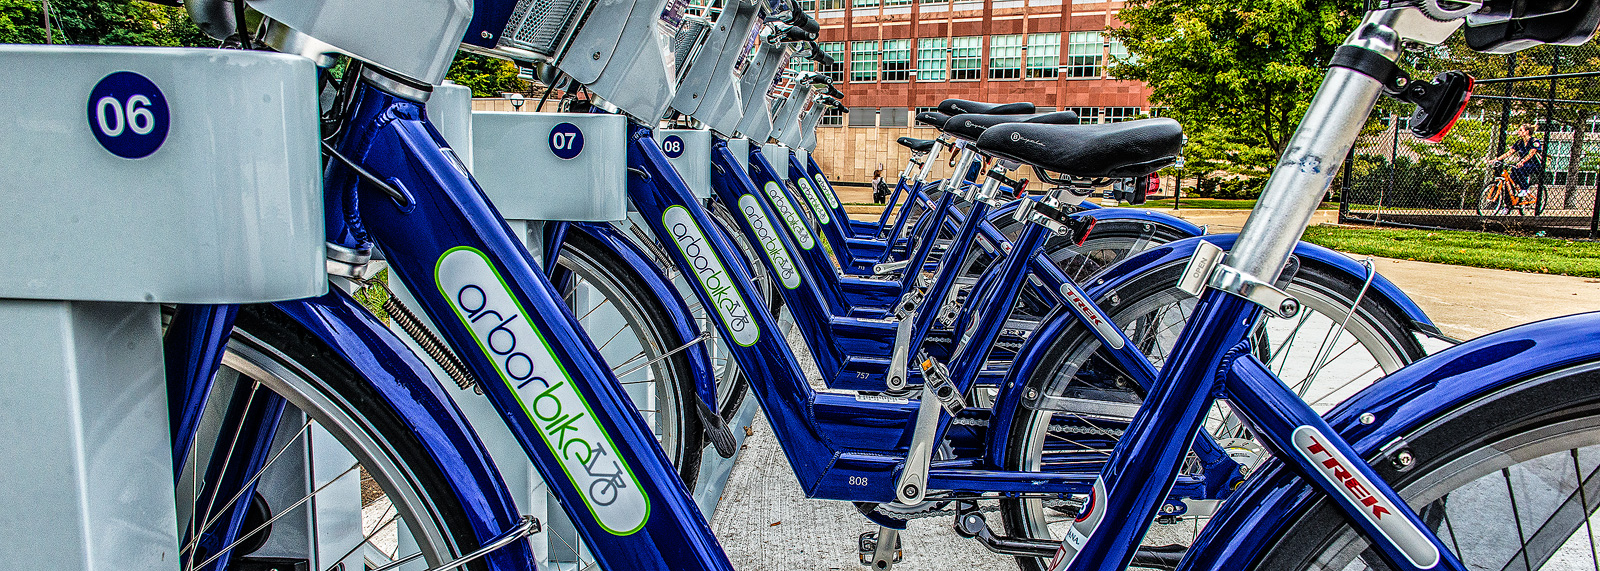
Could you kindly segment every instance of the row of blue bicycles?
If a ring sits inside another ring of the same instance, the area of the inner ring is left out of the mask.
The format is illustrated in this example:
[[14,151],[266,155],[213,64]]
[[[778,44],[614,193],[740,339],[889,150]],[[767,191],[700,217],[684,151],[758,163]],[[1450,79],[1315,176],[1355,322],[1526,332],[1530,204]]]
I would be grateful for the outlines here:
[[[1600,313],[1551,319],[1458,343],[1443,336],[1406,294],[1366,264],[1299,240],[1380,95],[1416,105],[1412,129],[1427,138],[1450,129],[1472,91],[1464,73],[1412,79],[1399,64],[1406,50],[1441,43],[1462,28],[1469,46],[1489,53],[1587,41],[1600,25],[1600,1],[1389,0],[1368,11],[1337,53],[1242,233],[1222,236],[1154,211],[1100,206],[1099,195],[1141,203],[1154,177],[1182,154],[1183,128],[1170,118],[1083,125],[1072,112],[1036,113],[1033,104],[947,100],[915,120],[937,138],[900,140],[911,156],[877,221],[852,220],[812,153],[821,116],[844,109],[844,95],[822,74],[793,71],[798,58],[833,64],[815,42],[820,25],[793,0],[721,0],[704,15],[686,15],[682,1],[186,0],[189,15],[228,50],[0,45],[7,116],[1,118],[0,335],[8,397],[0,402],[0,550],[15,567],[43,569],[326,570],[732,569],[706,518],[740,444],[740,411],[760,410],[807,497],[852,502],[872,531],[857,545],[862,565],[889,570],[904,556],[898,534],[912,519],[945,518],[961,536],[1032,569],[1600,569],[1592,523],[1600,506]],[[442,81],[458,49],[517,62],[549,89],[530,112],[471,112],[469,89]]]

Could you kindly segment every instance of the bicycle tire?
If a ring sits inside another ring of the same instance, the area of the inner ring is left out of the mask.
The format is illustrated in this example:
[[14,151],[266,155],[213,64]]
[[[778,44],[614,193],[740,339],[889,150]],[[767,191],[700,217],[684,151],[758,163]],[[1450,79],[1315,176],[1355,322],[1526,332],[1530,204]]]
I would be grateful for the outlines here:
[[[1574,492],[1593,485],[1593,456],[1600,441],[1600,394],[1592,389],[1600,380],[1600,363],[1586,363],[1505,387],[1454,411],[1444,411],[1401,439],[1414,461],[1408,468],[1379,458],[1369,459],[1379,476],[1390,483],[1470,568],[1568,568],[1571,555],[1591,569],[1596,545],[1589,523],[1597,506],[1594,496]],[[1280,533],[1254,563],[1255,569],[1357,569],[1374,566],[1387,568],[1335,505],[1325,496],[1285,521]],[[1460,494],[1453,507],[1472,513],[1470,520],[1452,520],[1452,494]],[[1527,483],[1537,478],[1537,485],[1514,489],[1514,482]],[[1527,495],[1541,492],[1558,495],[1541,499]],[[1576,514],[1560,509],[1576,507],[1587,513]]]
[[1500,205],[1502,192],[1499,188],[1499,182],[1495,181],[1486,186],[1479,194],[1476,210],[1479,216],[1490,216],[1497,215],[1500,209]]
[[[1363,296],[1359,310],[1353,313],[1348,330],[1329,341],[1338,307],[1349,308],[1363,284],[1350,281],[1312,262],[1302,267],[1287,289],[1302,302],[1301,323],[1290,320],[1264,321],[1253,338],[1268,348],[1273,345],[1273,332],[1289,331],[1289,337],[1275,349],[1261,351],[1264,363],[1283,362],[1280,371],[1288,367],[1295,352],[1304,357],[1306,345],[1297,350],[1294,339],[1316,318],[1314,329],[1326,321],[1328,326],[1313,354],[1320,357],[1327,346],[1337,349],[1347,337],[1352,342],[1338,353],[1340,360],[1359,343],[1379,370],[1368,369],[1333,384],[1334,390],[1311,400],[1317,408],[1325,410],[1378,377],[1424,355],[1422,347],[1408,329],[1403,314],[1370,296]],[[1100,346],[1078,322],[1055,339],[1040,366],[1026,380],[1026,389],[1042,395],[1063,394],[1070,389],[1075,397],[1126,403],[1139,403],[1142,393],[1103,358],[1091,356]],[[1186,320],[1184,313],[1164,314],[1170,308],[1192,307],[1194,299],[1174,286],[1186,262],[1177,262],[1147,272],[1095,301],[1158,364],[1164,356],[1142,333],[1153,331],[1174,337]],[[1007,437],[1008,455],[1002,469],[1026,471],[1039,469],[1050,423],[1056,413],[1080,418],[1072,412],[1055,413],[1022,408]],[[1074,513],[1055,509],[1064,520],[1052,522],[1041,499],[1000,499],[1002,522],[1009,536],[1059,540],[1061,535],[1050,532],[1052,524],[1070,523]],[[1238,437],[1242,429],[1216,406],[1207,423],[1224,447],[1261,460],[1262,449]],[[1146,540],[1160,544],[1192,539],[1184,530],[1163,528],[1152,531]],[[1109,434],[1070,443],[1098,453],[1108,453],[1117,435]],[[1044,569],[1046,561],[1020,556],[1017,561],[1023,570]],[[1357,369],[1369,363],[1358,354],[1338,366],[1340,372]],[[1108,381],[1085,383],[1076,377],[1085,370]],[[1295,368],[1314,380],[1318,379],[1297,356]],[[1285,382],[1295,385],[1293,374],[1286,374]]]
[[[572,272],[575,279],[568,280],[562,295],[614,373],[626,374],[618,380],[634,399],[636,407],[650,424],[686,487],[693,490],[698,477],[705,437],[700,420],[692,405],[698,397],[688,356],[684,351],[662,356],[686,343],[672,325],[670,315],[659,300],[650,295],[651,290],[629,265],[598,240],[574,226],[565,236],[557,264]],[[581,286],[600,293],[602,300],[581,307],[577,305]],[[632,331],[633,338],[615,346],[625,331]]]
[[[242,306],[207,405],[219,417],[242,393],[254,399],[260,392],[240,386],[245,380],[283,397],[289,407],[302,412],[307,421],[296,436],[286,439],[284,430],[278,431],[271,459],[256,472],[257,502],[267,505],[260,493],[283,479],[302,478],[306,466],[296,459],[277,464],[278,458],[298,456],[284,453],[301,438],[311,439],[309,428],[314,425],[326,431],[358,461],[359,473],[354,465],[306,497],[314,496],[336,481],[357,474],[369,475],[381,494],[368,502],[368,487],[362,482],[363,514],[383,500],[395,508],[393,522],[406,515],[405,525],[431,568],[479,548],[464,506],[482,500],[457,496],[448,485],[443,469],[421,444],[413,426],[403,420],[359,373],[286,315],[269,305]],[[198,495],[186,507],[181,499],[186,488],[193,491],[196,474],[204,474],[209,466],[204,454],[191,453],[180,478],[178,507],[183,528],[196,538],[207,529],[213,515],[229,508],[229,502],[200,511]],[[283,546],[271,543],[272,521],[262,525],[248,517],[238,536],[244,539],[232,549],[233,565],[266,543],[269,551]],[[220,424],[202,427],[193,450],[201,452],[238,435]],[[208,566],[198,547],[183,556],[179,564],[183,570]],[[329,568],[353,556],[364,557],[354,549],[336,561],[318,561],[319,553],[305,554],[319,568]],[[362,548],[388,528],[386,507],[375,529],[356,548]],[[286,500],[269,511],[281,516],[300,507]],[[397,559],[405,556],[397,525],[394,532],[396,553],[386,554]],[[466,566],[471,569],[487,569],[481,559]],[[207,514],[196,524],[192,516],[196,512]],[[307,545],[305,536],[299,536],[299,546]],[[286,541],[296,546],[294,536]]]

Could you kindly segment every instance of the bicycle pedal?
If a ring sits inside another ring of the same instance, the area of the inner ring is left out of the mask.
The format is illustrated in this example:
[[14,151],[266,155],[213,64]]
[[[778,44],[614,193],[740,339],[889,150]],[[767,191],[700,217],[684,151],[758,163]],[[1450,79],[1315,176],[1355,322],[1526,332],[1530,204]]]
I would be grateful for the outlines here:
[[893,537],[893,545],[892,552],[879,553],[878,548],[880,535],[879,531],[871,531],[863,532],[858,538],[858,555],[861,565],[884,571],[891,569],[893,564],[903,562],[903,546],[896,530],[880,527],[879,530]]

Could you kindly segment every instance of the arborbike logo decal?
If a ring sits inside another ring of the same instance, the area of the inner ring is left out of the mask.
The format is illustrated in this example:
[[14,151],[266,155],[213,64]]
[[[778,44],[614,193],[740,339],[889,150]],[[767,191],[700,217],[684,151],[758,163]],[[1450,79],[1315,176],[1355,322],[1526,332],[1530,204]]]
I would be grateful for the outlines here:
[[797,208],[781,190],[776,182],[768,181],[763,185],[763,189],[779,215],[789,227],[791,233],[803,250],[810,250],[815,246],[815,242],[804,222],[799,215]]
[[780,283],[787,289],[794,289],[800,285],[801,279],[796,267],[769,220],[755,198],[749,194],[743,194],[738,200],[738,204],[780,278]]
[[827,212],[817,194],[810,181],[804,177],[796,179],[800,184],[797,185],[802,192],[820,224],[826,225],[830,224],[831,220]]
[[1078,288],[1070,283],[1063,283],[1059,289],[1060,293],[1068,300],[1070,305],[1084,321],[1092,325],[1112,350],[1122,349],[1124,345],[1120,332],[1100,311],[1096,306],[1089,302]]
[[528,321],[526,312],[484,254],[468,246],[448,250],[436,263],[435,278],[441,293],[465,325],[524,410],[597,521],[611,534],[628,535],[641,530],[648,518],[650,503],[631,470],[595,417],[592,409],[575,387],[542,334]]
[[[831,208],[839,208],[840,204],[837,200],[836,193],[832,191],[831,186],[826,180],[820,173],[812,175],[816,183],[816,187],[826,200]],[[829,192],[820,192],[826,190]]]
[[1314,465],[1320,473],[1348,500],[1360,508],[1360,513],[1400,550],[1410,563],[1421,569],[1432,568],[1440,561],[1440,554],[1436,546],[1408,519],[1398,514],[1396,506],[1386,497],[1372,492],[1376,488],[1361,472],[1348,468],[1354,464],[1335,448],[1325,447],[1323,443],[1327,438],[1311,426],[1299,426],[1291,435],[1297,453]]
[[756,343],[760,335],[760,329],[753,319],[749,307],[735,286],[732,277],[710,246],[709,241],[688,210],[681,206],[670,206],[663,212],[662,221],[691,267],[692,272],[708,293],[722,321],[727,327],[733,339],[738,345],[747,347]]

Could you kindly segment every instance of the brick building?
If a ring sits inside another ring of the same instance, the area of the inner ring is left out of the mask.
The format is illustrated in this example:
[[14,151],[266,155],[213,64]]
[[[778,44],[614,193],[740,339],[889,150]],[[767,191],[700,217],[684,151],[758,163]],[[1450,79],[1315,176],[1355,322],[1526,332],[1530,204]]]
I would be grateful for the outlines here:
[[1031,101],[1043,111],[1073,110],[1087,122],[1114,122],[1152,114],[1144,84],[1109,77],[1109,64],[1128,52],[1104,31],[1118,24],[1115,16],[1122,2],[1083,0],[802,0],[802,5],[821,20],[820,44],[838,63],[818,70],[812,62],[797,63],[792,67],[828,73],[845,94],[849,115],[825,117],[819,129],[817,161],[836,180],[855,182],[869,181],[874,169],[881,168],[893,179],[908,155],[894,141],[898,136],[931,137],[931,131],[911,125],[914,114],[950,97],[993,102]]

